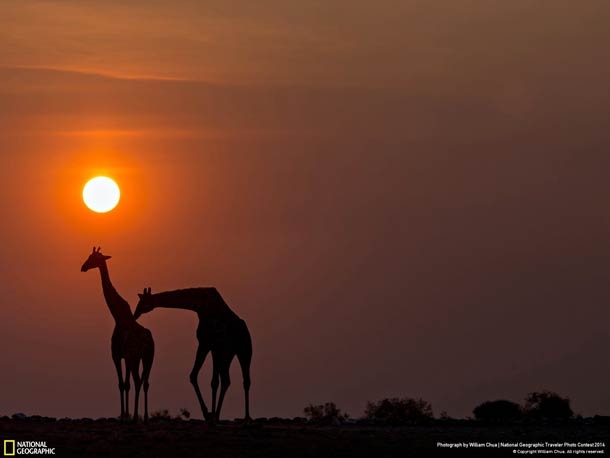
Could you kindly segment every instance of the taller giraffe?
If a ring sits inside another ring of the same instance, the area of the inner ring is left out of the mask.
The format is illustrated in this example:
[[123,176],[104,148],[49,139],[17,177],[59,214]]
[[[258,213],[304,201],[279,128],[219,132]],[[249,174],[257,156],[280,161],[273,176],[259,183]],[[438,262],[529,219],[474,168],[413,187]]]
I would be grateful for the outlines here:
[[[215,288],[195,288],[151,294],[151,288],[143,290],[135,312],[136,319],[158,307],[174,308],[190,310],[198,313],[199,323],[196,334],[199,343],[193,368],[190,375],[190,380],[196,393],[204,418],[212,423],[220,419],[220,412],[225,394],[230,384],[229,368],[232,361],[236,355],[241,367],[245,400],[245,420],[250,421],[249,407],[250,367],[252,355],[252,346],[251,337],[245,321],[239,318],[229,307]],[[213,374],[211,383],[212,393],[212,413],[210,414],[201,394],[198,383],[198,375],[209,351],[212,353],[213,365]],[[215,401],[220,378],[220,392],[217,406]]]
[[[100,272],[103,294],[108,307],[115,321],[115,326],[111,341],[111,348],[112,358],[118,375],[121,406],[121,419],[129,417],[129,402],[130,374],[133,379],[135,390],[134,421],[138,421],[138,406],[140,389],[143,383],[145,401],[144,410],[144,420],[148,421],[148,401],[149,377],[154,357],[154,342],[151,332],[136,322],[129,305],[119,294],[111,283],[106,261],[112,257],[101,254],[100,248],[94,249],[82,266],[80,271],[85,272],[93,268],[98,268]],[[121,359],[125,359],[126,374],[123,380]],[[139,370],[141,360],[143,367],[141,377]]]

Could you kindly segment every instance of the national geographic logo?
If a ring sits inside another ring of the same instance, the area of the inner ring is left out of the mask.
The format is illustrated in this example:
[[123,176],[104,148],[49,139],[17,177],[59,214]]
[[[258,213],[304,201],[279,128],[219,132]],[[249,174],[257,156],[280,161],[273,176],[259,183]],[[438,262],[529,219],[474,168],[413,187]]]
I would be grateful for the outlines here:
[[47,446],[46,441],[26,441],[4,440],[4,456],[27,455],[55,455],[55,448],[51,448]]

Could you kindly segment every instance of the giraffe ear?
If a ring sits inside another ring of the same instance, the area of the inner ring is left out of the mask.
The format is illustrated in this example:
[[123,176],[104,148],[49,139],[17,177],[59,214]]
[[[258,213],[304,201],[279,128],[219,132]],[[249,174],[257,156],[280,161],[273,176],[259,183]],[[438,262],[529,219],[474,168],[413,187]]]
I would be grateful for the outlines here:
[[111,259],[111,256],[109,256],[103,255],[103,259],[106,260]]
[[139,293],[137,294],[140,299],[144,298],[143,297],[143,294]]

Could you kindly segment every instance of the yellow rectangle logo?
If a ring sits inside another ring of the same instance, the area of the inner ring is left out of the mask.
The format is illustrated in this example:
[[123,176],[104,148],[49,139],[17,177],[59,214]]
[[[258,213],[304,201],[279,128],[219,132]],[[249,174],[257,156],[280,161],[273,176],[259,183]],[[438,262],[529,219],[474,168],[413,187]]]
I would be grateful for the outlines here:
[[4,440],[4,455],[7,456],[14,456],[15,454],[15,440]]

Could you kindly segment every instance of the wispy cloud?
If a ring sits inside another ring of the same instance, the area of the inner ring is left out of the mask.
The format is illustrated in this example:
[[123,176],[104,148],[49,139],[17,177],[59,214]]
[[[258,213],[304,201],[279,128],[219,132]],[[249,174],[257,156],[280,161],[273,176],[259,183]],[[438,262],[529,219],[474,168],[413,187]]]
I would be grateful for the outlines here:
[[21,70],[42,71],[62,73],[71,73],[88,76],[93,76],[107,78],[111,79],[128,80],[157,81],[186,82],[194,82],[207,83],[207,81],[192,79],[176,76],[169,76],[149,74],[134,74],[114,72],[107,71],[103,69],[86,68],[70,66],[32,65],[0,65],[0,70]]

